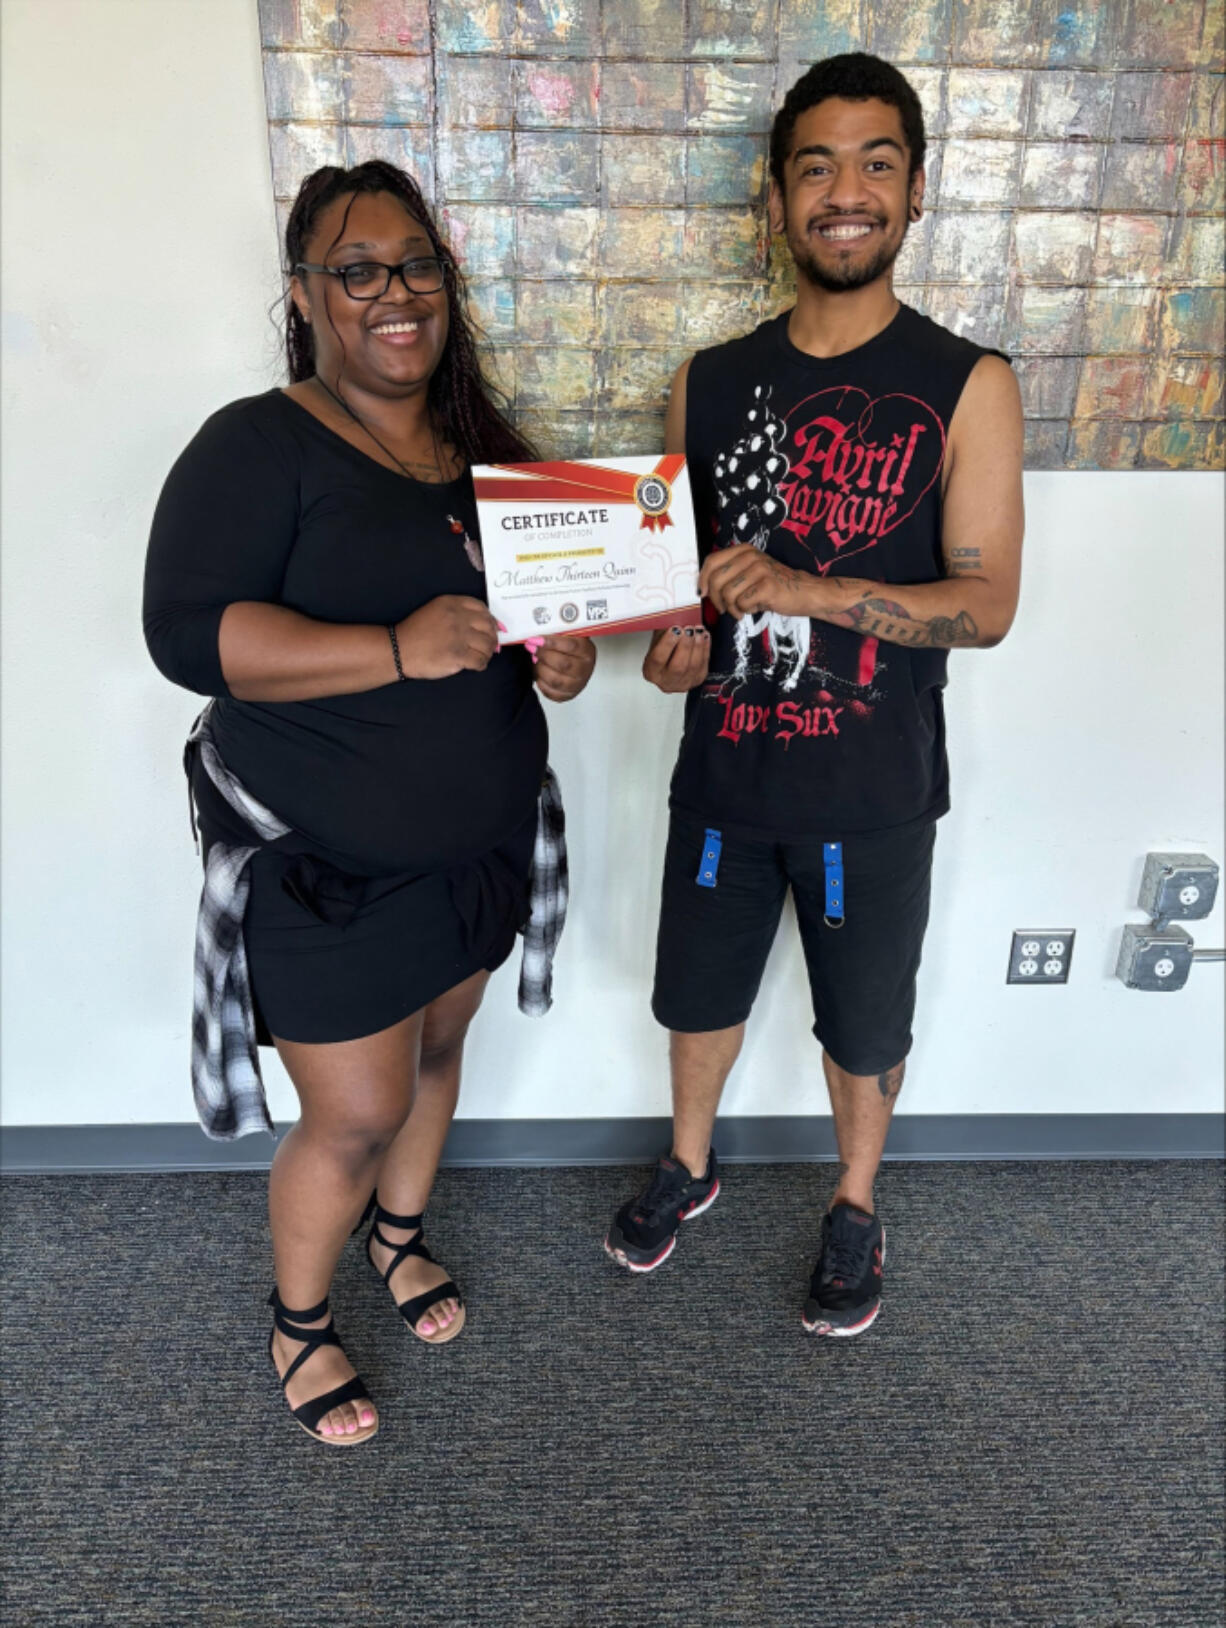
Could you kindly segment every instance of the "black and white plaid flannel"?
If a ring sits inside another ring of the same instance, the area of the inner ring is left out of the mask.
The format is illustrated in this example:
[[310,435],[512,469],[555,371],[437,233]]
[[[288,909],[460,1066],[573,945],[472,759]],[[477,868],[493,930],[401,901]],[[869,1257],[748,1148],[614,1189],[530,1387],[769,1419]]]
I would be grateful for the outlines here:
[[[259,1061],[254,1006],[243,934],[243,921],[250,889],[249,862],[262,845],[289,833],[289,827],[247,791],[222,761],[211,732],[211,702],[194,724],[189,740],[214,787],[262,841],[240,846],[214,841],[209,848],[197,921],[192,1032],[192,1088],[200,1124],[210,1138],[229,1140],[258,1131],[273,1132]],[[518,996],[520,1011],[535,1016],[546,1014],[552,1005],[552,961],[567,916],[568,878],[564,811],[556,775],[547,768],[540,792],[530,890],[530,917],[525,928]]]
[[541,1016],[548,1012],[552,1004],[552,972],[554,955],[566,920],[568,900],[568,865],[565,835],[565,816],[558,782],[552,770],[547,767],[538,800],[537,821],[530,885],[530,917],[524,929],[518,995],[519,1009],[528,1016]]

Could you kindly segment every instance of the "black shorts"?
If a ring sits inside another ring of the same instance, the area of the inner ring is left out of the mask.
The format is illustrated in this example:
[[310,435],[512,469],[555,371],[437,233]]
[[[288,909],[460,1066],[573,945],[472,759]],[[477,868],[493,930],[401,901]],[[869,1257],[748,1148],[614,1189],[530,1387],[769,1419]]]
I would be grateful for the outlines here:
[[793,894],[813,1001],[814,1033],[834,1062],[850,1073],[869,1076],[891,1068],[910,1052],[917,977],[928,914],[935,824],[840,839],[843,847],[845,917],[840,927],[825,922],[825,871],[822,842],[750,841],[724,835],[715,887],[700,886],[697,880],[706,827],[691,818],[672,814],[665,863],[652,1010],[658,1021],[671,1030],[698,1034],[743,1023],[753,1006],[790,883]]

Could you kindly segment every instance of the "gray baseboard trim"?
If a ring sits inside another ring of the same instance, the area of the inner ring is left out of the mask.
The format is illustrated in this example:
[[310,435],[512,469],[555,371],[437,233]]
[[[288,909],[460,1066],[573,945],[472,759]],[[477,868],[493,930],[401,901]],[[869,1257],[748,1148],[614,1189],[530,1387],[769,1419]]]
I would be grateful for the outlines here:
[[[1226,1115],[1207,1114],[899,1115],[892,1124],[885,1158],[905,1161],[1159,1159],[1223,1158],[1226,1154]],[[0,1173],[12,1174],[265,1169],[272,1158],[273,1140],[260,1134],[232,1142],[209,1141],[195,1124],[143,1124],[91,1126],[31,1126],[0,1128]],[[639,1164],[651,1162],[669,1142],[670,1122],[666,1118],[459,1120],[452,1125],[442,1163],[455,1167],[528,1167]],[[717,1122],[715,1142],[723,1162],[793,1163],[832,1160],[836,1155],[832,1122],[826,1116],[730,1116]]]

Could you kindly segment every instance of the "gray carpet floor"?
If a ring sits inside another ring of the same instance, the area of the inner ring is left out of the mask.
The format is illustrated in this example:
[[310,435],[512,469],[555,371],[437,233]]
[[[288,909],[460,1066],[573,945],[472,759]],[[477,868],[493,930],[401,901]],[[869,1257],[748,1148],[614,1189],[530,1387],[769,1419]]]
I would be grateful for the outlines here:
[[377,1441],[349,1453],[318,1448],[285,1415],[263,1352],[269,1272],[258,1174],[14,1178],[4,1181],[4,1622],[15,1628],[263,1628],[267,1625],[616,1628],[680,1625],[871,1628],[1219,1628],[1223,1620],[1223,1211],[1221,1167],[1210,1163],[887,1165],[877,1195],[889,1237],[885,1307],[874,1329],[854,1341],[813,1341],[798,1322],[829,1167],[730,1167],[719,1204],[684,1232],[673,1260],[649,1278],[618,1273],[599,1248],[608,1216],[641,1174],[623,1169],[444,1172],[431,1209],[429,1239],[468,1294],[469,1326],[452,1346],[432,1351],[407,1335],[354,1246],[345,1254],[333,1298],[340,1328],[383,1413]]

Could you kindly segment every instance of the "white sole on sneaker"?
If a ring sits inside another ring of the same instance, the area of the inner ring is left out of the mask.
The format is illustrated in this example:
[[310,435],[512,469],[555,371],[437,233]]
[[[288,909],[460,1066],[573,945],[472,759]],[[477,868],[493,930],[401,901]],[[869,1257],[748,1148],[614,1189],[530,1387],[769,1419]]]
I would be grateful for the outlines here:
[[802,1318],[802,1325],[806,1332],[823,1337],[852,1337],[868,1329],[876,1319],[882,1307],[879,1300],[868,1315],[856,1324],[841,1327],[820,1321],[810,1324]]
[[604,1245],[605,1251],[616,1264],[634,1273],[646,1273],[655,1269],[666,1261],[674,1250],[676,1243],[675,1233],[668,1241],[666,1246],[656,1258],[647,1263],[635,1263],[628,1258],[624,1252],[611,1246],[607,1236]]

